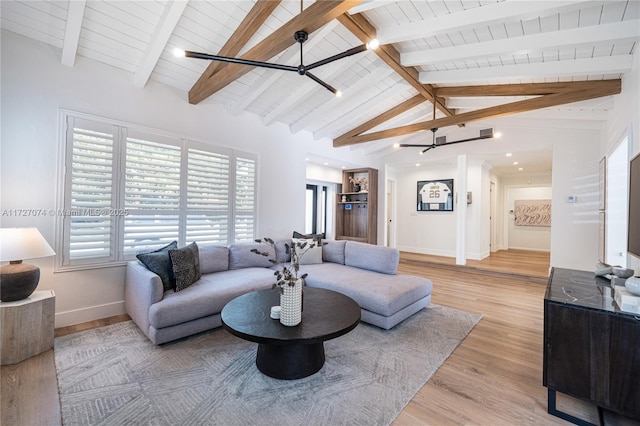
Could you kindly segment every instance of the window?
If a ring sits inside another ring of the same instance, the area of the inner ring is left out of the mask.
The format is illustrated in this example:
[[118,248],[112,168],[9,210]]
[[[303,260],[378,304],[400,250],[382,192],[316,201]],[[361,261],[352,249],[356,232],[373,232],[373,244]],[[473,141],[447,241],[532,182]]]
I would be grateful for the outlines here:
[[306,206],[305,229],[305,233],[322,234],[326,234],[327,230],[327,194],[328,190],[326,186],[314,184],[306,184]]
[[193,242],[201,244],[226,244],[255,238],[256,210],[256,155],[207,145],[137,127],[63,111],[65,162],[64,186],[62,208],[59,213],[62,241],[59,269],[87,266],[103,266],[132,259],[139,250],[154,249],[177,240],[180,246]]

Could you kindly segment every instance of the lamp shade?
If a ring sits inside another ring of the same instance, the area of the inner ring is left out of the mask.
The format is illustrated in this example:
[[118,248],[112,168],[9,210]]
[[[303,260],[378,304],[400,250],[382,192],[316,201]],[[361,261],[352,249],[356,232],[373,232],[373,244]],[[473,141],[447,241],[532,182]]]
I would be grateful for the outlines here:
[[56,254],[44,238],[37,228],[0,228],[0,261],[14,261],[52,256]]

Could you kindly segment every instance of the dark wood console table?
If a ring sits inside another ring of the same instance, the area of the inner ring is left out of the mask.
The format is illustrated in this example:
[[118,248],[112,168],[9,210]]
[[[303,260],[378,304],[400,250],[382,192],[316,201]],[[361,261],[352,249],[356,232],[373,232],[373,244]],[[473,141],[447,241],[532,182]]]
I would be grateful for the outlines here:
[[544,302],[544,342],[543,385],[548,388],[548,412],[578,425],[590,425],[585,421],[556,409],[556,392],[560,392],[596,404],[603,424],[602,409],[610,410],[635,420],[640,420],[640,315],[621,311],[613,300],[613,292],[609,280],[597,277],[592,272],[553,268],[549,279]]

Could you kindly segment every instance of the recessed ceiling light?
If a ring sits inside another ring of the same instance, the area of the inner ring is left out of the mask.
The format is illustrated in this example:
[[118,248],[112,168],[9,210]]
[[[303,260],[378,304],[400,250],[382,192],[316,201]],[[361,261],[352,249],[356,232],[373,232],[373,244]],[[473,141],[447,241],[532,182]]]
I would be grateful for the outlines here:
[[324,165],[327,166],[330,164],[326,162],[325,161]]
[[523,168],[521,167],[517,169],[520,171],[523,171]]
[[512,153],[507,153],[505,154],[507,157],[511,157],[512,155]]
[[400,144],[398,143],[394,143],[393,146],[395,148],[399,148],[400,146]]
[[419,167],[420,165],[420,163],[416,163],[416,165],[414,166]]
[[501,132],[498,132],[494,133],[493,137],[496,138],[500,138],[502,137],[502,133]]
[[340,168],[345,169],[346,169],[346,166],[343,166]]
[[516,165],[520,164],[519,163],[518,161],[515,161],[511,164]]

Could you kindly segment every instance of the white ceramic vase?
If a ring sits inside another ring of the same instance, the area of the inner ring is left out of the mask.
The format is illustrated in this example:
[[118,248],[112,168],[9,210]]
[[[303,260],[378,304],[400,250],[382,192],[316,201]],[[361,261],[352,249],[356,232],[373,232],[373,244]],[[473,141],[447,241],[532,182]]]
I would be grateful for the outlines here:
[[301,322],[302,316],[302,292],[303,280],[298,278],[294,286],[284,285],[280,297],[280,304],[281,308],[280,317],[280,322],[286,326],[296,326]]
[[625,286],[628,291],[633,294],[637,296],[640,296],[640,276],[636,276],[634,277],[629,277],[625,282]]

